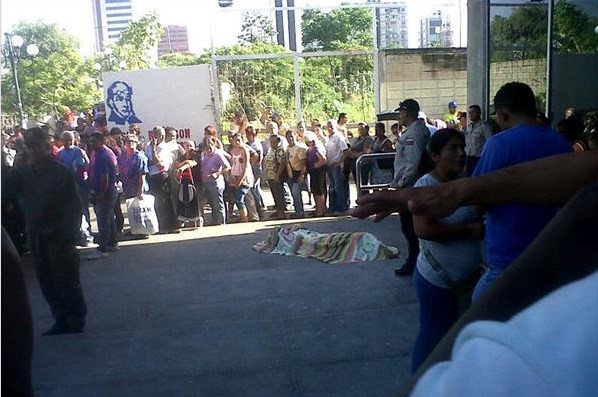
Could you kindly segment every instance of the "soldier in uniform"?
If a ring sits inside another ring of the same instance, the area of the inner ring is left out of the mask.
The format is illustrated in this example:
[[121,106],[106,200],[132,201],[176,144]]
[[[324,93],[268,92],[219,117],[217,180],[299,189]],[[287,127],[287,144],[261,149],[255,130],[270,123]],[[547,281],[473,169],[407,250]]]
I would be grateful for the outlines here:
[[[418,102],[413,99],[407,99],[400,103],[396,111],[399,111],[399,123],[406,128],[399,137],[397,143],[394,164],[394,168],[395,172],[391,187],[401,188],[413,186],[418,178],[417,172],[421,156],[425,149],[430,136],[428,128],[423,124],[418,121],[418,113],[420,109]],[[400,211],[401,229],[408,243],[408,256],[405,263],[394,271],[397,276],[411,275],[414,270],[419,252],[419,242],[414,229],[412,214],[408,210]]]
[[26,130],[25,139],[29,163],[17,168],[9,179],[10,191],[22,200],[26,219],[27,231],[39,284],[44,295],[51,308],[55,322],[51,328],[41,335],[53,335],[82,332],[85,325],[86,306],[79,278],[79,256],[75,247],[75,243],[81,221],[82,212],[74,175],[63,165],[54,159],[49,134],[37,127]]

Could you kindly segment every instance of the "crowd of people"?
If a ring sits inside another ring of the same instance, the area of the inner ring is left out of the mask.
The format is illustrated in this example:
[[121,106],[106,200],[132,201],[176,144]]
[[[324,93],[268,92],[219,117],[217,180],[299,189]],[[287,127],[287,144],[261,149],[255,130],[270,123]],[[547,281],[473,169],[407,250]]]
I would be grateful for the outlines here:
[[[429,120],[415,99],[407,99],[398,104],[398,121],[387,135],[385,123],[375,123],[375,136],[370,136],[368,123],[358,123],[355,138],[347,126],[348,118],[344,113],[324,124],[312,119],[309,130],[303,121],[291,129],[275,111],[260,118],[267,134],[263,143],[242,111],[234,115],[233,128],[225,135],[212,125],[206,126],[200,144],[188,139],[177,142],[177,131],[171,127],[155,126],[146,140],[138,124],[132,124],[126,132],[116,127],[108,130],[105,116],[101,115],[92,122],[80,118],[74,130],[59,122],[54,133],[41,126],[22,131],[18,128],[2,136],[2,223],[20,253],[27,249],[31,251],[42,292],[51,307],[55,322],[43,335],[82,332],[87,309],[79,279],[79,257],[75,245],[85,246],[93,241],[98,247],[87,259],[101,259],[118,250],[118,241],[125,224],[121,204],[128,199],[143,200],[146,192],[154,196],[160,234],[179,233],[181,228],[203,226],[205,208],[209,206],[211,225],[229,224],[236,210],[239,223],[266,219],[262,181],[266,181],[275,204],[270,218],[285,219],[292,203],[294,219],[307,216],[303,199],[303,191],[315,205],[313,216],[349,214],[350,200],[349,179],[357,177],[357,159],[365,153],[394,153],[392,164],[385,159],[362,162],[360,185],[382,184],[390,189],[364,194],[351,214],[362,219],[374,215],[377,221],[398,210],[408,249],[405,263],[394,272],[399,276],[412,274],[419,304],[419,329],[412,356],[412,371],[431,366],[428,358],[473,301],[497,310],[489,301],[512,274],[522,273],[520,261],[535,264],[540,254],[533,241],[554,241],[552,234],[542,240],[542,231],[565,212],[577,216],[574,208],[558,213],[559,207],[584,186],[596,180],[596,144],[584,139],[582,119],[575,108],[569,108],[554,131],[538,113],[534,94],[528,85],[514,81],[501,87],[494,97],[495,126],[483,121],[480,107],[472,104],[466,112],[457,112],[457,103],[450,102],[444,120]],[[94,208],[98,231],[94,239],[90,232],[90,204]],[[578,201],[595,207],[596,187]],[[594,263],[583,275],[592,274],[597,256],[595,250],[581,260]],[[428,376],[420,389],[433,388],[437,380]],[[586,124],[595,132],[598,117],[590,115]],[[550,189],[551,175],[559,176],[559,186]],[[452,368],[471,368],[466,362],[456,360]],[[451,375],[446,368],[437,370],[444,377]],[[543,297],[533,287],[530,293]]]

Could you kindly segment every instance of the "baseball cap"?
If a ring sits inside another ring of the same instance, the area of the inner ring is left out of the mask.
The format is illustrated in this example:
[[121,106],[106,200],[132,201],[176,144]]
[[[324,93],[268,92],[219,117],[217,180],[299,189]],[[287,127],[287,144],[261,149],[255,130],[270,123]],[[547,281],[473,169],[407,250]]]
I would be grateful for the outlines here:
[[399,103],[399,107],[394,111],[406,110],[409,111],[413,113],[417,113],[420,111],[420,107],[417,101],[413,99],[407,99]]
[[458,103],[454,101],[450,101],[448,104],[448,107],[451,108],[456,108],[458,107]]

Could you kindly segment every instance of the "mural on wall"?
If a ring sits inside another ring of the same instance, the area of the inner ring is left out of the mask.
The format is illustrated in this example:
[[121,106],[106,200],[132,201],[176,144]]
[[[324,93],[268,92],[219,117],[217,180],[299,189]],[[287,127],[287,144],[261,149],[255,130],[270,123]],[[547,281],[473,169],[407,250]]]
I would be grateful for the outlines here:
[[133,108],[133,104],[132,100],[133,90],[131,86],[125,82],[121,81],[115,81],[108,87],[106,100],[110,113],[108,120],[118,125],[141,123],[142,121],[137,117]]

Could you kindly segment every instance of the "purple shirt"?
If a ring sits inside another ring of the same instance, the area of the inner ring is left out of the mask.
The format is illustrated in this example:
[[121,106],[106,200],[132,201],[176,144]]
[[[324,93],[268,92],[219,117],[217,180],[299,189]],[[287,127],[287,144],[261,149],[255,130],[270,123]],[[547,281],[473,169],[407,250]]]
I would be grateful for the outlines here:
[[213,178],[212,174],[224,168],[231,168],[229,161],[225,158],[223,154],[217,151],[213,153],[204,153],[201,163],[201,179],[203,183],[208,184],[216,184],[223,187],[224,185],[224,179],[222,175],[219,175],[217,179]]
[[315,164],[316,164],[318,160],[317,153],[319,153],[324,157],[321,152],[318,148],[318,146],[313,147],[315,148],[308,148],[307,153],[307,172],[311,171],[315,169]]
[[136,196],[141,191],[140,180],[140,175],[146,175],[148,172],[148,160],[144,153],[136,150],[130,157],[125,149],[118,158],[118,166],[119,176],[123,186],[123,194],[125,198],[131,198]]
[[102,187],[101,183],[103,175],[108,175],[108,192],[112,191],[116,191],[115,183],[116,179],[116,159],[113,152],[109,148],[105,147],[99,152],[95,152],[92,154],[91,165],[91,188],[98,193],[102,191]]

